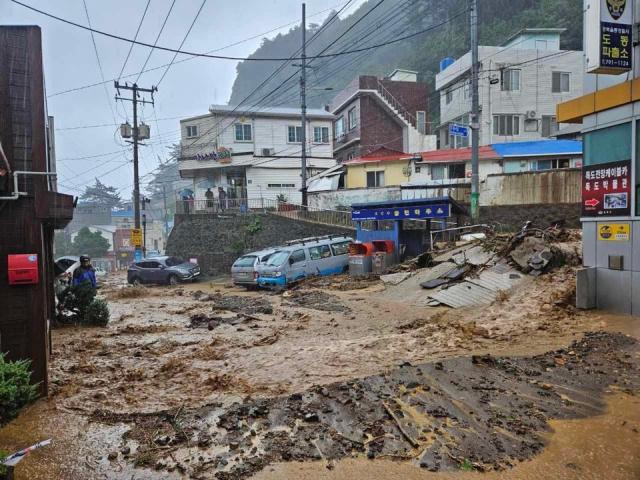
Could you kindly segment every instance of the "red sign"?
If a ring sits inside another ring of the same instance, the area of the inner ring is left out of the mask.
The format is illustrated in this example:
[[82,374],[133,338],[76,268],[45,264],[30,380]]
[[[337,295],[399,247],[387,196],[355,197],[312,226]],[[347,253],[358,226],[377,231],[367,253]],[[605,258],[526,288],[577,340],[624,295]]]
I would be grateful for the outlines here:
[[582,216],[587,217],[610,216],[628,216],[631,212],[631,160],[586,166],[582,166]]

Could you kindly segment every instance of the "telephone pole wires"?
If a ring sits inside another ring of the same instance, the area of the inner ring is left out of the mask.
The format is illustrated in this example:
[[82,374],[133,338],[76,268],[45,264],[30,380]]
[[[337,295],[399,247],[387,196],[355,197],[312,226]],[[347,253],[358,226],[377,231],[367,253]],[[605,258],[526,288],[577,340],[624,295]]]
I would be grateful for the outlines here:
[[[135,229],[139,231],[141,225],[140,206],[139,163],[139,159],[138,148],[141,140],[149,139],[149,127],[143,123],[142,125],[138,125],[138,103],[145,104],[154,104],[153,94],[157,91],[157,87],[145,88],[140,87],[134,82],[131,86],[127,83],[121,84],[116,80],[114,85],[118,93],[116,100],[131,101],[133,105],[133,128],[127,124],[121,125],[121,135],[125,138],[132,138],[131,142],[133,146],[134,182],[133,200],[134,210],[134,223]],[[132,93],[132,99],[122,97],[119,90],[130,90]],[[135,245],[135,259],[140,260],[142,251],[139,245]],[[152,100],[146,100],[139,95],[140,92],[145,93],[150,93]]]
[[471,164],[472,168],[471,181],[471,215],[473,219],[479,218],[479,142],[480,130],[479,107],[479,86],[478,39],[478,23],[477,0],[470,0],[470,29],[471,51],[471,79],[472,101],[471,123],[472,137],[472,151]]
[[302,36],[301,73],[300,81],[301,101],[301,119],[302,123],[301,142],[302,147],[301,152],[301,182],[302,206],[305,207],[308,205],[307,192],[307,167],[306,120],[306,33],[306,4],[302,2],[302,22],[301,26]]

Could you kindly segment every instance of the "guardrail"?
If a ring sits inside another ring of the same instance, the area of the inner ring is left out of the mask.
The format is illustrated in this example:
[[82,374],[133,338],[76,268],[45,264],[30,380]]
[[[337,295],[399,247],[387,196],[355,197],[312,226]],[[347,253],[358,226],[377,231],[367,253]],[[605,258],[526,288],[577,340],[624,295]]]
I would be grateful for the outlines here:
[[292,219],[334,226],[353,228],[350,211],[319,209],[272,199],[258,198],[252,198],[228,199],[194,200],[179,200],[176,205],[176,213],[184,215],[239,214],[254,212],[268,213]]

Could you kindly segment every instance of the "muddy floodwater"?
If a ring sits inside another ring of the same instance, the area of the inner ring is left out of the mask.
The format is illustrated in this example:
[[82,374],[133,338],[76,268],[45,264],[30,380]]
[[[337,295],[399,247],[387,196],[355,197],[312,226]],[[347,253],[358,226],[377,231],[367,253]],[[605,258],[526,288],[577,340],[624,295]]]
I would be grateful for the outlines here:
[[421,291],[403,291],[403,285],[385,286],[376,279],[352,280],[345,276],[308,282],[291,291],[279,293],[245,291],[222,279],[175,287],[125,288],[123,275],[112,275],[101,293],[108,301],[112,319],[106,328],[65,327],[54,330],[50,377],[50,396],[31,405],[0,431],[0,448],[11,451],[51,437],[54,445],[31,453],[16,469],[16,479],[142,479],[205,478],[414,479],[446,478],[525,479],[640,479],[640,406],[638,394],[640,319],[573,309],[575,272],[566,266],[539,277],[530,278],[487,307],[457,310],[424,306]]

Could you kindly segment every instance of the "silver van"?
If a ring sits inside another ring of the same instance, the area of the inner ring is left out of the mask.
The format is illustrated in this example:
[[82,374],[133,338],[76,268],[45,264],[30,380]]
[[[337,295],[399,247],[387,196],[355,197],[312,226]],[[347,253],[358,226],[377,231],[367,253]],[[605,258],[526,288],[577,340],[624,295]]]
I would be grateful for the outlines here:
[[275,251],[264,264],[258,266],[258,284],[263,287],[276,286],[282,287],[307,277],[316,275],[323,276],[342,273],[348,270],[348,248],[354,239],[344,236],[329,236],[323,237],[304,239],[291,242]]
[[244,286],[248,288],[255,287],[258,285],[258,280],[257,267],[268,260],[268,258],[277,250],[273,248],[249,253],[238,258],[231,267],[231,272],[232,280],[235,285]]

